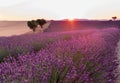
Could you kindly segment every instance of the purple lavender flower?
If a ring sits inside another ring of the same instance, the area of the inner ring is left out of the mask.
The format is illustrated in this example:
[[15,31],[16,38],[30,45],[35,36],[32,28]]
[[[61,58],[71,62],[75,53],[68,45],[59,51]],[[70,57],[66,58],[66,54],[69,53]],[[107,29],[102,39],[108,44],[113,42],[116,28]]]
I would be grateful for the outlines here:
[[[0,57],[4,54],[8,58],[4,58],[4,62],[0,62],[0,83],[52,83],[115,83],[117,72],[116,70],[118,65],[117,57],[115,52],[115,48],[120,37],[120,30],[119,30],[115,28],[109,28],[111,29],[94,30],[76,31],[70,32],[48,33],[31,35],[27,35],[8,37],[1,37],[0,40]],[[7,52],[7,54],[4,53]]]

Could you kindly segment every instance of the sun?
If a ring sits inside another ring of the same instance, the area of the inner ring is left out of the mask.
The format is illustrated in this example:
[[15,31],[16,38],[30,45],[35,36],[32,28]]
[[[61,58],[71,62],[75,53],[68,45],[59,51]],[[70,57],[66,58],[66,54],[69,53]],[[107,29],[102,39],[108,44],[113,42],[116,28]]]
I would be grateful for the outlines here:
[[74,18],[69,18],[68,21],[74,21]]

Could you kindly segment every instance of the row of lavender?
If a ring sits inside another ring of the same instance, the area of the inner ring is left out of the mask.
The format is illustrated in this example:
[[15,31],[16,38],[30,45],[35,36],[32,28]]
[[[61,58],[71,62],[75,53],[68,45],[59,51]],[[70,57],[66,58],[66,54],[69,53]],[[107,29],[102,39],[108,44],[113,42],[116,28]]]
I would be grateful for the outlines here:
[[[0,62],[2,62],[4,58],[10,55],[16,57],[17,55],[29,53],[34,51],[35,52],[39,51],[41,49],[45,48],[47,44],[50,44],[56,41],[62,40],[66,40],[71,38],[71,36],[76,34],[77,35],[78,33],[80,34],[85,32],[86,34],[90,34],[91,33],[96,32],[96,30],[90,30],[86,31],[79,31],[81,32],[77,31],[69,32],[64,32],[58,33],[54,32],[42,34],[31,34],[19,36],[5,37],[0,37]],[[85,34],[81,34],[83,35]]]
[[[117,58],[115,51],[115,49],[116,45],[120,38],[120,32],[119,30],[115,28],[110,28],[112,29],[95,30],[75,31],[68,32],[54,33],[37,34],[33,35],[26,35],[13,37],[5,38],[6,37],[0,38],[0,47],[1,57],[3,53],[6,56],[10,55],[14,56],[18,56],[16,58],[14,57],[9,57],[5,59],[5,61],[0,63],[0,83],[114,83],[117,75],[117,71],[116,71],[118,63]],[[5,51],[9,52],[7,53],[9,54],[5,54]],[[0,60],[3,60],[3,56],[2,59]]]

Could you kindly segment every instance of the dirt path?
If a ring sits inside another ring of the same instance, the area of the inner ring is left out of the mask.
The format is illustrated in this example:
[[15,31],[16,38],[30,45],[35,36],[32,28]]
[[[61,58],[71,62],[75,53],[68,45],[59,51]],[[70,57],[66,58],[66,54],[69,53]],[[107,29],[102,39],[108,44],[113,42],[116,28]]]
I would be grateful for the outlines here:
[[48,28],[51,23],[52,22],[49,22],[43,25],[43,32],[45,29],[49,29]]

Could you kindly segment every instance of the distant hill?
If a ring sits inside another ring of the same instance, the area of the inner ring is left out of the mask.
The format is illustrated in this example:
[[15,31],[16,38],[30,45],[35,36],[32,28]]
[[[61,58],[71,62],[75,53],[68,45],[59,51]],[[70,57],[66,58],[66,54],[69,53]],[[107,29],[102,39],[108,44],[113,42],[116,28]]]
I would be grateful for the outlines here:
[[[89,19],[80,19],[74,18],[74,21],[87,21]],[[60,20],[63,21],[68,21],[70,19],[62,19],[64,20]]]

